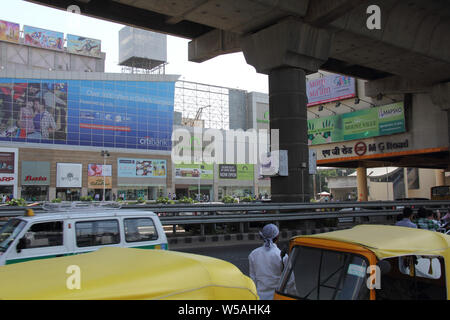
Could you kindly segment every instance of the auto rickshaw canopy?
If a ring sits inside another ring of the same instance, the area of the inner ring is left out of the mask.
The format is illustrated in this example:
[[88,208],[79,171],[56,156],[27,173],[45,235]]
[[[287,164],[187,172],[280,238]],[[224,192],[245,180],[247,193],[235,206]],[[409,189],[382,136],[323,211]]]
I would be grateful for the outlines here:
[[[165,250],[151,250],[111,247],[106,247],[93,252],[63,257],[32,261],[0,267],[0,299],[44,300],[93,299],[136,299],[197,300],[258,299],[256,288],[252,280],[246,276],[234,265],[225,261],[204,256]],[[74,287],[78,271],[80,288]]]
[[298,237],[304,237],[331,240],[359,245],[368,249],[374,253],[378,259],[409,255],[439,255],[444,257],[447,262],[450,257],[450,236],[442,233],[427,230],[396,226],[380,225],[359,225],[350,229],[342,230],[319,234]]

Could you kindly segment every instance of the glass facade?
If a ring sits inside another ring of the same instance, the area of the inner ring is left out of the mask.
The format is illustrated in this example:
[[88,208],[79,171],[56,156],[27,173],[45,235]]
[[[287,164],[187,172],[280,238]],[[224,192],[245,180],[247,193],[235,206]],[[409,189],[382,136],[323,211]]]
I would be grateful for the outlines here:
[[107,81],[14,79],[0,78],[0,140],[8,141],[103,147],[158,150],[170,151],[173,120],[174,98],[174,82]]

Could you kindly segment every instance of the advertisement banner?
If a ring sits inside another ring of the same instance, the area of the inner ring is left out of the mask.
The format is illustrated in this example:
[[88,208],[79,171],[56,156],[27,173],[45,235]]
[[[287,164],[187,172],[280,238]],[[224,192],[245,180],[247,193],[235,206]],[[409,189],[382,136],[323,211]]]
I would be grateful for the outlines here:
[[13,152],[0,152],[0,173],[3,174],[13,174],[15,171],[15,153]]
[[62,51],[64,48],[64,34],[60,32],[56,32],[54,31],[37,28],[29,26],[24,26],[24,44],[46,49],[50,49]]
[[308,102],[307,106],[311,106],[324,103],[351,98],[356,96],[355,79],[347,76],[333,74],[316,79],[311,80],[307,81],[306,87]]
[[208,180],[214,180],[214,169],[213,164],[175,164],[175,176],[177,179],[190,178],[190,179],[194,178],[198,178]]
[[57,163],[57,175],[56,188],[82,188],[82,164],[64,163]]
[[111,177],[112,175],[112,165],[93,164],[89,164],[88,167],[88,177],[95,177],[102,176]]
[[103,189],[103,188],[107,189],[111,189],[112,187],[112,177],[104,176],[106,177],[100,176],[88,176],[88,188],[93,189]]
[[131,81],[43,80],[0,78],[0,141],[56,144],[165,151],[171,151],[172,147],[171,139],[173,126],[174,94],[175,86],[174,82]]
[[403,102],[400,102],[374,108],[366,109],[344,114],[312,119],[308,120],[308,145],[314,145],[368,138],[405,132],[406,130],[405,124],[404,107]]
[[132,159],[118,158],[118,177],[141,178],[166,178],[167,173],[166,169],[167,167],[166,160],[156,159]]
[[68,34],[67,37],[67,51],[71,53],[90,56],[97,57],[101,57],[101,40],[92,39],[84,37]]
[[15,43],[19,43],[20,29],[20,25],[18,24],[6,21],[0,20],[0,41],[6,41]]
[[254,165],[252,164],[219,164],[219,179],[225,179],[248,180],[253,180],[254,178]]

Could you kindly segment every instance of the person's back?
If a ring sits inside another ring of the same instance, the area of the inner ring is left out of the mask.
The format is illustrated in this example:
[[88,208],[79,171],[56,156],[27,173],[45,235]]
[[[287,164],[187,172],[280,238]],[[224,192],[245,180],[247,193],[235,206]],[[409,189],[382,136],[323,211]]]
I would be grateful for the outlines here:
[[398,226],[414,228],[417,228],[417,225],[410,220],[412,220],[413,212],[411,208],[407,207],[403,208],[402,219],[398,221],[397,222],[395,225]]
[[424,229],[434,231],[435,231],[440,227],[432,220],[433,216],[433,212],[424,208],[420,208],[418,212],[419,216],[419,218],[416,223],[417,223],[417,227],[420,229]]
[[288,258],[287,254],[282,261],[281,254],[281,250],[277,247],[276,243],[278,239],[279,230],[274,224],[267,224],[260,233],[264,241],[264,245],[252,251],[249,256],[249,273],[250,277],[255,283],[259,298],[262,300],[269,300],[273,299],[274,294],[279,282],[283,268],[283,262],[286,263]]

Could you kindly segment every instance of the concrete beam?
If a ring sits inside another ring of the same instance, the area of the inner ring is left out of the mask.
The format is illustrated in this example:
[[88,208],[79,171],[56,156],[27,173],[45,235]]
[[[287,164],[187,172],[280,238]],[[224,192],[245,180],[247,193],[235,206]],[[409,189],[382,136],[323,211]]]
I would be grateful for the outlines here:
[[432,84],[428,82],[403,78],[399,76],[392,76],[387,78],[369,81],[365,83],[365,95],[369,97],[376,97],[378,93],[389,94],[419,93],[427,93],[431,92]]
[[307,14],[305,18],[305,22],[315,26],[324,26],[346,14],[350,11],[356,6],[369,1],[363,0],[314,0],[309,3]]
[[313,27],[297,20],[289,18],[256,33],[245,36],[241,39],[240,43],[247,63],[253,66],[258,73],[268,74],[272,70],[279,67],[293,67],[302,69],[309,73],[316,72],[327,59],[329,54],[332,40],[332,34],[325,30]]
[[431,92],[431,96],[432,102],[436,105],[437,105],[443,110],[450,111],[450,82],[445,82],[447,83],[442,83],[434,85],[432,88]]
[[189,42],[188,47],[188,60],[194,62],[203,62],[210,59],[223,54],[233,53],[241,51],[240,43],[238,34],[222,30],[215,29]]

